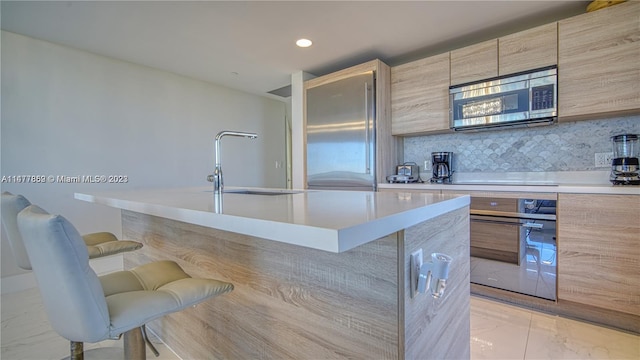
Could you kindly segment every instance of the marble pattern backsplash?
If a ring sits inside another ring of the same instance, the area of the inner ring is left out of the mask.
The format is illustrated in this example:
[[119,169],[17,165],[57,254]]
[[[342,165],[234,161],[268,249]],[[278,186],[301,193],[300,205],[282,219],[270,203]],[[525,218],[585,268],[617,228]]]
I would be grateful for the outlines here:
[[493,130],[477,132],[460,132],[449,134],[430,135],[404,138],[404,162],[416,162],[422,168],[426,159],[430,161],[430,152],[445,151],[454,153],[453,168],[456,172],[539,172],[608,170],[595,167],[595,153],[612,152],[611,136],[625,133],[640,134],[640,115],[599,120],[581,121],[555,124],[541,127]]

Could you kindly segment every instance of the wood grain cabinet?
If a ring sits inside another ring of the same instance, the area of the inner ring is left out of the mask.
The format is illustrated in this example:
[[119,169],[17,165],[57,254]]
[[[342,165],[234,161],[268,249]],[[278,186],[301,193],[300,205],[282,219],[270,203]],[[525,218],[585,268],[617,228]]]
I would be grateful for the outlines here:
[[517,33],[415,61],[391,68],[391,111],[393,135],[417,135],[450,131],[449,116],[449,86],[485,79],[557,64],[557,22]]
[[559,194],[558,211],[558,301],[568,301],[640,316],[640,195],[601,195],[579,194]]
[[558,82],[559,120],[578,120],[592,118],[598,115],[607,114],[640,112],[640,2],[631,1],[624,3],[559,21],[559,65]]
[[480,43],[463,48],[451,51],[451,85],[455,85],[530,70],[558,64],[557,37],[557,22],[541,26]]
[[[519,226],[497,222],[474,221],[473,215],[470,226],[470,252],[471,256],[511,263],[519,265],[520,259],[520,233]],[[472,196],[470,207],[472,214],[474,210],[508,212],[514,213],[518,211],[518,199],[476,196]]]
[[556,65],[558,61],[557,23],[555,22],[502,37],[498,39],[498,73],[501,76],[548,66]]
[[469,82],[477,81],[498,76],[498,39],[491,40],[454,50],[450,51],[451,73],[450,85],[457,85]]
[[391,68],[391,103],[392,135],[406,135],[449,131],[449,53],[444,53]]

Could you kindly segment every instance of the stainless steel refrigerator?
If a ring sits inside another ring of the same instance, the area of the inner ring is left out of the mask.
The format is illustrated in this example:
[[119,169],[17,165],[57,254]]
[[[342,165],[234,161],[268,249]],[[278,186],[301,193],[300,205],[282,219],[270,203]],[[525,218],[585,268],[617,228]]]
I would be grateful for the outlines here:
[[375,74],[373,70],[364,73],[307,89],[306,94],[307,120],[307,188],[312,189],[339,190],[359,190],[376,191],[375,110]]

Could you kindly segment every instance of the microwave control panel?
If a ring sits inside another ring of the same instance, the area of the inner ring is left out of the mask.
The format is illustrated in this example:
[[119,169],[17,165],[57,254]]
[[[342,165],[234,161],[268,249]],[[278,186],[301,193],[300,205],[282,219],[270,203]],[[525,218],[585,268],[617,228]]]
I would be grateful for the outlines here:
[[536,86],[531,89],[532,94],[531,99],[531,110],[534,111],[539,110],[550,109],[555,107],[554,100],[554,84],[547,84],[549,85]]

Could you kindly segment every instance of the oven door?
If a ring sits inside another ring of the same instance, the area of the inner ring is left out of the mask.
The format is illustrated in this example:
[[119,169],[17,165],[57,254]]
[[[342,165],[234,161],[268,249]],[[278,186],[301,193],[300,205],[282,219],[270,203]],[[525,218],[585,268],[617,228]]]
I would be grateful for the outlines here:
[[556,270],[557,266],[556,245],[556,222],[549,217],[533,218],[477,215],[471,215],[471,282],[478,284],[553,300],[556,298]]

